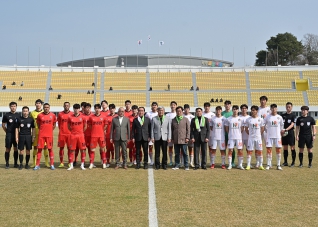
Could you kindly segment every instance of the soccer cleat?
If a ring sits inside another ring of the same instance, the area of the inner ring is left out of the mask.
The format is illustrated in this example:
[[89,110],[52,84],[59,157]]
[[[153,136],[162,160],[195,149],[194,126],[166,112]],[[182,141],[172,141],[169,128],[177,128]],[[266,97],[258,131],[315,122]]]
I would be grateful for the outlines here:
[[95,166],[91,163],[89,167],[89,168],[91,171],[94,167]]
[[128,165],[130,167],[133,165],[131,161]]
[[80,166],[81,170],[86,170],[86,169],[83,164]]
[[106,166],[106,164],[102,164],[102,168],[104,169],[108,168]]
[[77,164],[77,162],[75,160],[73,163],[73,166],[76,166]]
[[40,168],[40,166],[36,166],[32,169],[35,170],[39,170]]
[[23,169],[23,165],[21,163],[19,166],[19,170],[22,170]]
[[215,164],[212,164],[210,168],[213,169],[215,168]]
[[9,164],[6,164],[5,168],[7,169],[11,168],[9,166]]
[[33,168],[36,166],[32,164],[30,167]]
[[312,168],[312,165],[310,164],[309,163],[308,168]]
[[284,166],[288,166],[288,164],[289,163],[285,162],[281,165]]
[[179,167],[175,166],[177,167],[172,168],[172,170],[179,170]]
[[172,166],[174,164],[171,162],[167,165]]
[[148,165],[153,166],[155,164],[152,162]]
[[185,170],[188,171],[189,169],[189,167],[186,167]]
[[295,165],[294,161],[293,163],[291,163],[290,167],[294,167]]
[[237,169],[244,170],[245,170],[243,166],[238,166]]
[[55,169],[54,165],[51,165],[50,168],[51,170],[55,170]]
[[52,167],[48,164],[46,164],[44,165],[48,168]]
[[277,166],[277,170],[283,170],[281,166]]
[[96,168],[96,165],[93,164],[93,168]]
[[252,168],[249,166],[248,166],[244,169],[249,170]]
[[258,163],[255,165],[255,168],[259,168],[260,167]]
[[231,170],[232,169],[232,165],[229,165],[227,169],[227,170]]
[[67,171],[73,170],[75,168],[72,166],[68,168]]
[[110,164],[106,164],[106,168],[109,168],[110,166]]
[[60,168],[64,168],[64,163],[62,163],[57,167]]
[[236,167],[235,163],[232,163],[231,165],[234,169]]
[[191,167],[195,167],[192,161],[190,164]]
[[18,168],[20,166],[18,164],[14,164],[14,168]]
[[25,166],[25,169],[30,169],[30,167],[27,163]]
[[180,164],[180,168],[183,168],[184,167],[183,164]]
[[258,170],[264,170],[266,169],[262,166],[257,167],[260,169]]
[[300,163],[299,168],[302,168],[304,166],[301,164]]
[[137,164],[136,159],[133,164],[136,165]]
[[269,164],[267,167],[266,165],[266,170],[269,170],[270,168]]
[[222,169],[226,169],[226,166],[224,165],[221,166]]

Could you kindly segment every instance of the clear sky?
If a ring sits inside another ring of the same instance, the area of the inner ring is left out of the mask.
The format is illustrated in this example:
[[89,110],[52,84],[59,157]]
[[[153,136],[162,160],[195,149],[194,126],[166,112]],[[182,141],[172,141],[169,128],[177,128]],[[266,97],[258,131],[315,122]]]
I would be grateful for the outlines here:
[[[223,50],[223,60],[233,61],[233,48],[235,66],[244,66],[244,47],[245,49],[245,65],[252,65],[255,61],[255,51],[265,48],[266,40],[278,33],[290,32],[301,40],[306,33],[318,34],[318,0],[312,0],[229,0],[225,1],[203,0],[88,0],[9,0],[0,0],[0,65],[40,65],[54,65],[62,61],[72,60],[72,47],[74,60],[83,58],[83,49],[85,58],[94,57],[94,48],[96,57],[120,54],[163,54],[186,55],[199,56],[222,59],[222,48]],[[164,45],[159,48],[158,41],[164,41]],[[142,40],[143,44],[138,47],[137,40]],[[151,36],[151,40],[147,41],[149,35]]]

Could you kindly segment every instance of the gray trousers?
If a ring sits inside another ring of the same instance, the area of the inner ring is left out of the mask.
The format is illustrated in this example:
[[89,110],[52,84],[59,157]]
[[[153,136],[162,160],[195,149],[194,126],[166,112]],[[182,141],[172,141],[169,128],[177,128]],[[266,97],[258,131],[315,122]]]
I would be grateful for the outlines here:
[[114,141],[115,147],[115,154],[116,164],[119,165],[120,163],[120,148],[122,149],[123,163],[124,166],[127,165],[127,161],[126,163],[127,157],[127,141],[119,140],[118,141]]

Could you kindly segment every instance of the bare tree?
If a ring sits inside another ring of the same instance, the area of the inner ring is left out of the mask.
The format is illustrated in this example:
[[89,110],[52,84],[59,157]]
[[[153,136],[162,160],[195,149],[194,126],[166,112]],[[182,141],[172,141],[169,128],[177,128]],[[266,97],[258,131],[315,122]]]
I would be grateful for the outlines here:
[[308,33],[304,35],[304,39],[302,41],[304,47],[303,54],[303,55],[305,59],[305,63],[312,65],[317,65],[318,63],[318,35]]

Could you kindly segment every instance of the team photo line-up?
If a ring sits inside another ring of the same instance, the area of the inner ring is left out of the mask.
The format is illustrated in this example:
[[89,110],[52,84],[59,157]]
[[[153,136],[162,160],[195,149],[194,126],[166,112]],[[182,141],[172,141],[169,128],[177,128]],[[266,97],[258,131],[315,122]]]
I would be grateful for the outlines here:
[[[312,149],[316,135],[315,120],[308,115],[309,106],[301,106],[301,116],[297,118],[292,112],[292,102],[286,102],[286,114],[277,115],[277,104],[266,105],[268,99],[264,95],[260,99],[260,106],[252,106],[250,116],[246,104],[232,106],[230,101],[224,101],[224,112],[221,106],[217,106],[214,113],[210,111],[210,102],[204,103],[204,109],[197,107],[194,115],[190,114],[190,105],[178,106],[175,101],[170,102],[171,112],[166,114],[164,107],[158,106],[158,102],[152,102],[151,111],[145,113],[145,108],[132,105],[130,100],[125,100],[125,108],[119,107],[116,115],[116,106],[104,100],[99,104],[94,105],[94,114],[91,110],[91,104],[85,102],[73,105],[73,113],[70,109],[70,102],[64,102],[63,109],[57,116],[50,111],[50,105],[39,99],[35,102],[36,109],[30,112],[27,106],[22,107],[22,115],[16,112],[18,103],[14,102],[9,103],[10,111],[2,118],[2,127],[6,134],[5,141],[5,156],[6,168],[9,168],[10,149],[13,145],[14,151],[14,168],[39,170],[42,153],[44,150],[45,166],[54,171],[53,132],[57,122],[59,130],[58,141],[60,163],[59,167],[64,169],[64,146],[68,151],[68,170],[72,170],[76,165],[79,152],[81,163],[80,168],[85,171],[86,150],[88,150],[89,162],[89,169],[94,169],[95,150],[99,147],[102,169],[109,168],[111,163],[115,164],[115,169],[121,168],[126,169],[134,164],[136,169],[142,168],[148,169],[148,163],[157,170],[161,168],[165,170],[171,165],[175,171],[183,167],[188,171],[190,166],[195,170],[200,169],[207,170],[207,148],[209,149],[210,161],[210,168],[215,169],[216,149],[220,150],[222,163],[220,168],[229,170],[235,167],[236,147],[238,163],[237,168],[249,170],[253,168],[263,170],[269,170],[272,166],[272,147],[276,148],[276,165],[278,170],[282,170],[281,163],[281,149],[283,148],[284,161],[282,166],[288,166],[288,145],[291,149],[292,161],[290,167],[294,167],[296,158],[295,141],[298,140],[299,156],[299,167],[303,167],[303,153],[306,145],[308,153],[308,167],[311,168],[313,156]],[[263,168],[263,143],[265,143],[266,150],[267,166]],[[243,150],[244,146],[247,152],[246,159],[246,166],[243,168]],[[255,151],[256,164],[252,167],[251,162],[253,151]],[[30,154],[33,145],[33,164],[29,166]],[[26,150],[25,165],[23,167],[24,150]],[[153,147],[155,151],[155,156],[153,161]],[[127,148],[129,152],[129,163],[127,155]],[[226,169],[226,156],[228,160],[228,165]],[[175,155],[173,160],[173,149]]]

